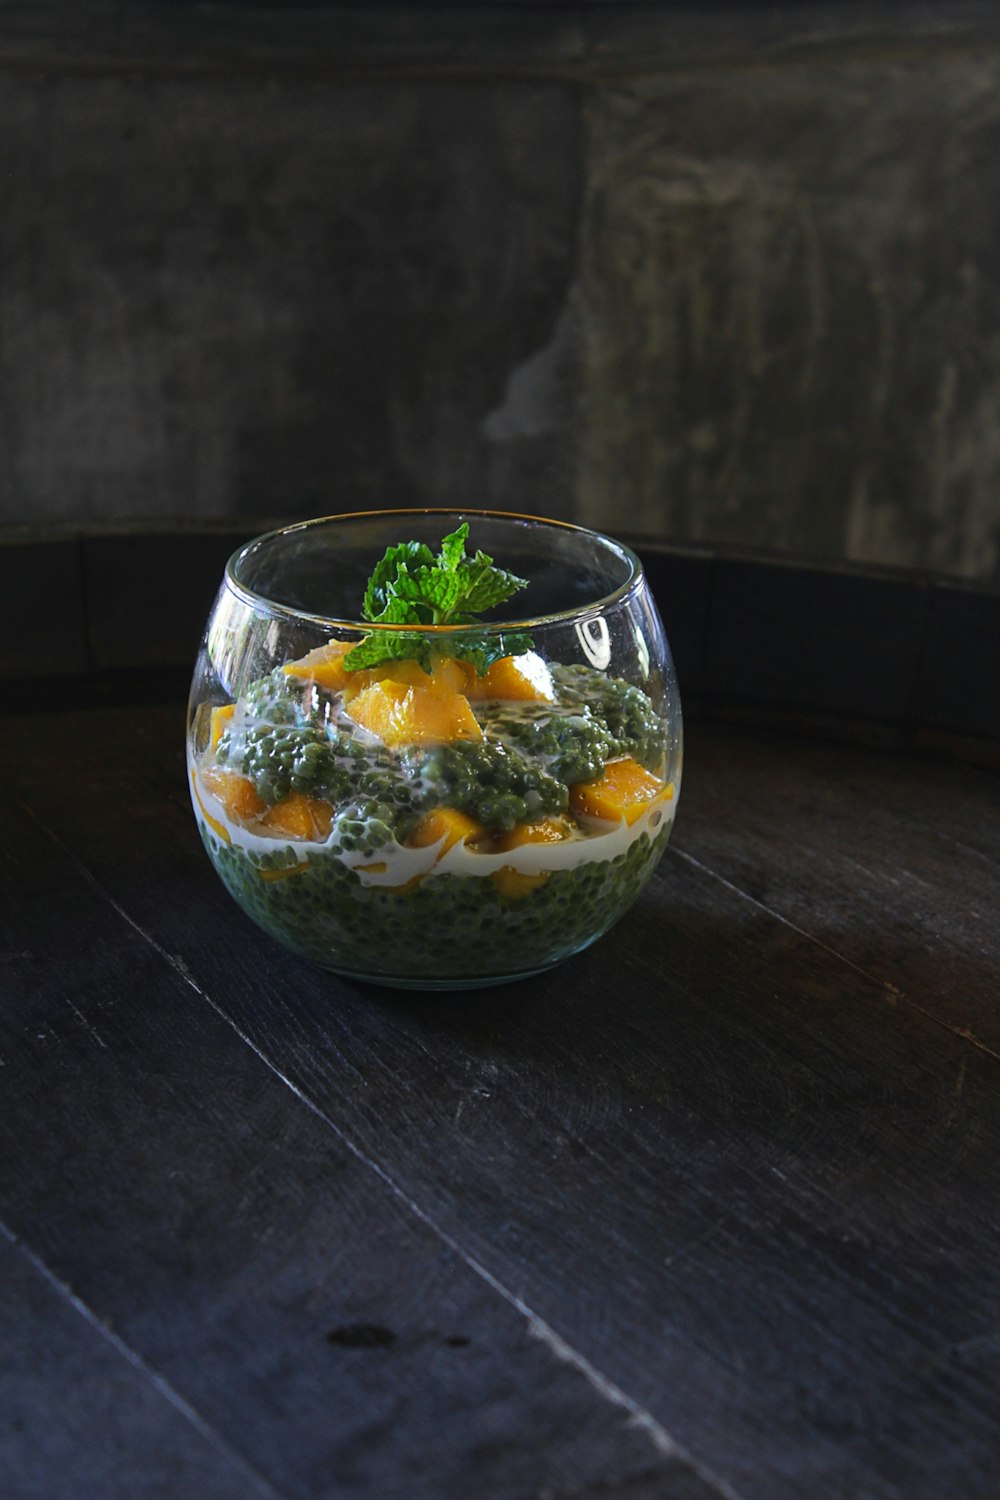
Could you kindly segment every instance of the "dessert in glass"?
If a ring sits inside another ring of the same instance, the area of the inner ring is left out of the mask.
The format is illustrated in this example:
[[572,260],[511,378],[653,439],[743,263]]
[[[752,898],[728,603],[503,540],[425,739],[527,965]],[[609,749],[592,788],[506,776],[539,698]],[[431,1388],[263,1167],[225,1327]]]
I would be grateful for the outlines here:
[[548,968],[597,940],[629,908],[661,857],[674,820],[681,775],[681,709],[670,653],[641,565],[629,548],[598,533],[545,519],[485,511],[377,511],[322,518],[268,533],[238,550],[227,566],[194,671],[188,719],[188,768],[195,815],[208,856],[230,893],[249,916],[288,949],[345,976],[398,987],[459,990],[513,980]]

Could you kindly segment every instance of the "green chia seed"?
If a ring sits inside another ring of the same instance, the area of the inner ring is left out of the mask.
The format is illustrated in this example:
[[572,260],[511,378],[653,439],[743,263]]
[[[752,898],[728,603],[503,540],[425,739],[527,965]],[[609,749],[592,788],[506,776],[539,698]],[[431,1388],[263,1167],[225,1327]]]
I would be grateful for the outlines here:
[[422,810],[445,805],[463,811],[484,825],[492,833],[510,832],[517,824],[561,811],[568,806],[568,786],[501,742],[455,741],[405,757],[413,767],[422,789],[417,801]]
[[609,678],[585,666],[556,664],[550,669],[560,705],[595,721],[610,738],[611,748],[605,759],[621,756],[630,756],[647,769],[659,772],[662,762],[665,735],[663,722],[648,698],[640,689],[619,679]]
[[290,845],[283,852],[284,863],[267,868],[295,872],[271,881],[260,875],[261,863],[239,847],[221,843],[202,821],[201,832],[209,856],[232,897],[265,931],[300,955],[333,970],[388,982],[430,979],[478,981],[530,973],[560,961],[602,935],[632,903],[666,847],[670,824],[666,822],[652,840],[644,832],[618,857],[553,872],[527,895],[511,898],[502,894],[488,875],[432,875],[406,891],[366,885],[330,851],[312,853],[301,867]]

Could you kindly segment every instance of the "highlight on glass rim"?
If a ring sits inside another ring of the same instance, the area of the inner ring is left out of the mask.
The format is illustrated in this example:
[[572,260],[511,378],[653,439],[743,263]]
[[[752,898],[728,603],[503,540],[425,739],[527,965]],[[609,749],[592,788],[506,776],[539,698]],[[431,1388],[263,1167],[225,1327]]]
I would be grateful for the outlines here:
[[681,783],[681,712],[669,649],[638,559],[622,544],[579,527],[506,513],[411,511],[324,518],[259,537],[232,558],[211,615],[192,683],[187,753],[193,806],[209,859],[235,900],[264,930],[295,953],[344,974],[398,987],[464,989],[516,979],[564,960],[601,936],[632,904],[660,858],[672,828]]

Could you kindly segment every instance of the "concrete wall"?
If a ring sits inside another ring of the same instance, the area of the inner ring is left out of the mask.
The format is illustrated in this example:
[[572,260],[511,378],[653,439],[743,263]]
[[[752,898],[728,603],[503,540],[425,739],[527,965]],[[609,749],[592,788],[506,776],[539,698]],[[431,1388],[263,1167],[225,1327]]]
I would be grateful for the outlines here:
[[309,514],[387,504],[471,504],[536,511],[643,535],[918,567],[1000,582],[1000,24],[991,5],[767,8],[589,7],[307,7],[0,0],[0,521],[35,524]]

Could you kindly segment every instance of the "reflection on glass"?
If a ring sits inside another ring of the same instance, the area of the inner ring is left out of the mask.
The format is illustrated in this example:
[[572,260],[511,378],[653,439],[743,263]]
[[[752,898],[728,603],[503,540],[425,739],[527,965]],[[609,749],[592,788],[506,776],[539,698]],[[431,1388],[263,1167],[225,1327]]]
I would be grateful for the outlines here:
[[575,627],[578,640],[587,661],[597,670],[603,671],[607,669],[611,660],[611,646],[609,629],[606,620],[599,615],[578,621]]

